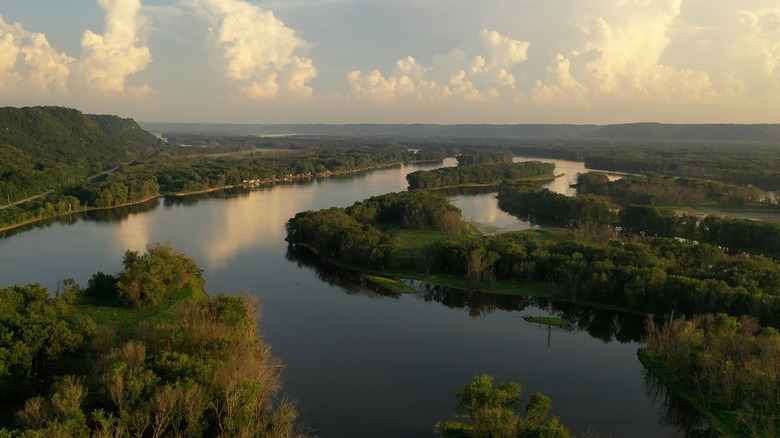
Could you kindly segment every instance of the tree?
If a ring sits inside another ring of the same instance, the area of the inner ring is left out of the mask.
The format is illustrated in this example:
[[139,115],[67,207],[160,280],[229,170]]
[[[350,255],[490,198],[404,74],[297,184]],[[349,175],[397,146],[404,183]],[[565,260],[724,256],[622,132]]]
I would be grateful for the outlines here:
[[489,375],[479,375],[455,394],[457,398],[456,414],[471,417],[475,437],[510,437],[515,436],[520,419],[518,412],[521,407],[522,386],[514,382],[503,383],[494,388],[494,377]]
[[499,260],[500,256],[497,252],[490,251],[483,247],[479,247],[470,251],[467,260],[467,276],[474,281],[476,290],[478,290],[482,281],[490,277],[492,273],[492,266]]
[[[494,378],[489,375],[479,375],[457,392],[456,414],[471,417],[473,437],[482,438],[512,438],[516,437],[529,438],[566,438],[570,436],[568,430],[561,425],[557,417],[548,417],[551,406],[551,402],[549,398],[539,393],[532,394],[529,402],[525,409],[525,418],[521,414],[522,404],[521,400],[522,388],[520,384],[513,382],[506,382],[494,387]],[[454,430],[454,436],[463,436],[463,432]]]

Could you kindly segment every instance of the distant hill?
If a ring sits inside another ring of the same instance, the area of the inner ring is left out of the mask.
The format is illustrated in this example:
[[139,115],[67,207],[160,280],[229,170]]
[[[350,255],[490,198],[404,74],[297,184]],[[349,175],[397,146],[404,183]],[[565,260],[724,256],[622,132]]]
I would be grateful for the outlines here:
[[107,115],[93,116],[86,115],[77,110],[60,107],[28,107],[24,108],[2,107],[0,111],[0,196],[0,203],[21,199],[66,184],[75,182],[91,174],[97,173],[133,159],[146,152],[162,147],[164,142],[141,128],[134,120]]
[[633,123],[629,124],[607,125],[587,135],[589,138],[621,140],[662,140],[725,141],[780,141],[780,125],[776,124],[672,124],[650,123]]
[[682,124],[638,123],[603,125],[541,124],[496,125],[484,124],[443,125],[431,124],[346,124],[340,125],[318,124],[199,124],[177,123],[151,123],[141,122],[142,126],[149,131],[164,135],[184,134],[273,136],[284,135],[385,136],[432,137],[483,137],[533,139],[593,139],[683,141],[780,141],[780,124]]
[[21,108],[5,107],[0,109],[0,148],[9,148],[21,156],[35,161],[40,167],[56,164],[66,164],[86,167],[91,170],[102,170],[123,160],[136,156],[139,152],[161,146],[161,141],[153,135],[143,130],[133,120],[107,115],[94,116],[86,115],[77,110],[60,107],[33,107]]
[[274,136],[281,135],[387,136],[434,137],[488,137],[544,139],[549,138],[575,138],[584,137],[600,128],[598,125],[569,125],[535,124],[501,125],[477,124],[444,125],[430,124],[345,124],[341,125],[321,124],[199,124],[177,123],[155,123],[141,122],[142,126],[148,131],[164,135],[183,134],[240,135]]

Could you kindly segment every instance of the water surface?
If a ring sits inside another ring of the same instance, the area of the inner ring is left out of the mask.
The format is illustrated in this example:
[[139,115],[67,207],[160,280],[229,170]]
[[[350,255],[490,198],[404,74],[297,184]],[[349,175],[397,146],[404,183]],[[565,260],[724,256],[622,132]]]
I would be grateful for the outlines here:
[[[197,261],[204,272],[208,292],[246,293],[260,297],[263,309],[260,327],[274,354],[284,362],[284,393],[297,401],[304,420],[320,437],[380,437],[431,436],[435,422],[454,418],[455,392],[478,374],[493,374],[498,382],[512,380],[523,384],[525,396],[539,391],[553,399],[553,411],[573,433],[581,435],[590,427],[602,436],[658,437],[672,435],[677,427],[663,424],[663,404],[649,397],[642,366],[636,358],[642,318],[584,308],[559,306],[556,313],[577,322],[570,328],[551,328],[526,322],[522,316],[546,314],[545,303],[525,297],[503,297],[422,287],[417,295],[396,296],[362,283],[354,274],[332,269],[291,250],[283,239],[285,221],[299,211],[346,206],[368,197],[406,189],[406,173],[442,164],[392,167],[358,175],[265,187],[251,190],[236,189],[197,196],[156,200],[140,206],[62,218],[40,226],[3,233],[0,242],[0,287],[38,282],[54,290],[59,279],[73,278],[83,286],[95,271],[118,272],[125,249],[142,250],[148,242],[168,242]],[[498,228],[522,227],[518,220],[497,209],[493,191],[452,196],[467,219]],[[569,190],[569,181],[554,183],[557,190]]]

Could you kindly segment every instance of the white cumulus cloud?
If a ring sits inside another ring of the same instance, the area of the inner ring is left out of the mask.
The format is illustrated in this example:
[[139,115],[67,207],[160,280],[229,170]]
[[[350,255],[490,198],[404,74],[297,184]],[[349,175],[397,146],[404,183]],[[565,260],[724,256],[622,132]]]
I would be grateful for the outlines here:
[[71,73],[70,65],[74,62],[74,59],[52,48],[44,34],[26,31],[19,23],[11,24],[6,23],[0,14],[0,95],[5,96],[16,94],[46,94],[53,91],[58,92],[67,92],[67,83]]
[[[105,30],[103,35],[96,34],[89,30],[85,32],[81,40],[82,54],[79,63],[79,69],[88,87],[104,92],[123,94],[127,91],[125,83],[127,77],[143,70],[151,63],[152,57],[149,48],[142,45],[139,36],[145,23],[145,17],[140,13],[141,7],[141,0],[98,0],[98,4],[105,10]],[[144,85],[141,90],[149,88]]]
[[296,31],[288,27],[271,12],[265,10],[249,2],[240,0],[196,0],[200,3],[201,9],[213,26],[212,36],[217,47],[222,51],[226,63],[225,72],[227,77],[237,82],[242,92],[248,97],[256,99],[275,98],[281,91],[291,96],[307,97],[312,95],[313,90],[307,83],[316,76],[316,69],[310,59],[295,54],[307,48],[307,43],[296,35]]
[[574,78],[570,71],[571,61],[559,53],[556,58],[555,64],[547,68],[547,83],[540,80],[536,81],[533,92],[533,98],[537,103],[544,104],[554,104],[562,106],[587,106],[586,98],[588,93],[588,89]]
[[[580,46],[572,49],[573,58],[565,59],[567,71],[574,70],[578,73],[566,74],[560,71],[562,66],[560,57],[550,71],[558,71],[557,77],[550,78],[544,83],[538,82],[535,88],[539,98],[546,100],[555,96],[561,97],[560,91],[568,89],[578,95],[579,86],[571,87],[575,82],[588,89],[590,96],[601,101],[615,100],[656,102],[675,100],[697,101],[718,99],[720,94],[706,71],[673,67],[662,62],[672,40],[673,26],[682,14],[682,0],[619,0],[608,8],[596,9],[586,24],[582,26],[582,41]],[[604,2],[605,7],[611,2]]]
[[449,98],[457,98],[467,102],[475,102],[501,98],[506,94],[514,93],[516,78],[512,69],[528,59],[527,52],[530,43],[513,39],[496,31],[482,30],[478,36],[478,47],[472,55],[467,54],[463,49],[457,48],[447,53],[434,56],[431,67],[423,67],[411,56],[398,60],[393,74],[385,75],[378,70],[364,74],[358,70],[351,71],[347,76],[351,96],[364,99],[387,100],[397,98],[412,98],[416,100],[437,100]]
[[758,58],[761,62],[764,72],[769,75],[780,74],[780,9],[771,9],[767,10],[750,11],[744,10],[740,11],[741,23],[747,33],[743,36],[740,47],[743,51],[753,56]]

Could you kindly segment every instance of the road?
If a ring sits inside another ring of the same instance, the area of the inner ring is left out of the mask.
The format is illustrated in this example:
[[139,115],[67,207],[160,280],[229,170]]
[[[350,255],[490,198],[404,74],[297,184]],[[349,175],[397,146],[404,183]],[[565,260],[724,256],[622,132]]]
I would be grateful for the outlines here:
[[[22,204],[26,202],[46,196],[50,194],[54,193],[54,190],[50,190],[21,200],[20,200],[1,206],[0,205],[0,210],[14,206]],[[113,173],[117,170],[122,166],[132,164],[137,160],[133,160],[126,163],[93,175],[89,176],[88,179],[91,180],[101,175],[105,175]]]

